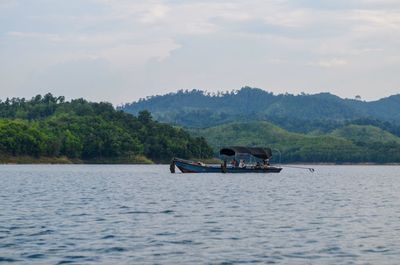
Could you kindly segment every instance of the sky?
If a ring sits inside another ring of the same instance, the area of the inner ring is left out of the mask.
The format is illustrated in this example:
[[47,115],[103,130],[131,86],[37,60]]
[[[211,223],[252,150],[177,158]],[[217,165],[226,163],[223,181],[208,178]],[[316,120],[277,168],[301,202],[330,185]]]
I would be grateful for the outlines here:
[[69,98],[85,98],[95,101],[109,101],[116,105],[152,95],[169,93],[181,89],[200,89],[212,92],[239,89],[244,86],[256,87],[276,93],[311,93],[328,92],[347,98],[353,98],[358,94],[365,100],[373,100],[400,93],[400,0],[228,0],[224,1],[170,0],[149,1],[119,0],[0,0],[0,98],[13,97],[31,97],[37,94],[51,93]]

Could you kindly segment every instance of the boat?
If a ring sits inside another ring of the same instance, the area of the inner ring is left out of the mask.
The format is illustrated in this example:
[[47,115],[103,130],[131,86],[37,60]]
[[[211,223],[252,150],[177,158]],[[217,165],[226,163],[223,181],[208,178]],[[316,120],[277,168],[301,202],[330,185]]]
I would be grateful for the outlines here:
[[268,163],[272,157],[272,150],[269,148],[233,146],[220,149],[220,156],[223,163],[221,164],[206,164],[199,162],[177,158],[173,158],[171,161],[170,168],[171,173],[175,173],[176,166],[182,173],[278,173],[283,169],[280,167],[272,166]]

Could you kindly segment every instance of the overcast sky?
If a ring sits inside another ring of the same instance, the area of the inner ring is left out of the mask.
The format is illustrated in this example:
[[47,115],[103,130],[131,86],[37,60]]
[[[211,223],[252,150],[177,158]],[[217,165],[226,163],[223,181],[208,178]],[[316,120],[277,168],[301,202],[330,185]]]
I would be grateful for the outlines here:
[[98,101],[109,101],[115,104],[131,101],[154,94],[162,94],[181,89],[202,89],[210,91],[238,89],[243,86],[253,86],[277,93],[314,93],[326,91],[345,97],[354,98],[357,94],[369,101],[400,92],[400,0],[230,0],[226,1],[166,0],[155,1],[113,0],[0,0],[0,97],[31,97],[36,94],[49,92],[70,98],[82,97]]

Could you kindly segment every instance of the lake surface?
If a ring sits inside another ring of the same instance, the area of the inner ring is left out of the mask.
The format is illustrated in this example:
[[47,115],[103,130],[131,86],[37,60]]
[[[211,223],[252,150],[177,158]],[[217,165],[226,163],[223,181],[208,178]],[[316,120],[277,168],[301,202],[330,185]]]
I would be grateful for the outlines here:
[[59,165],[1,165],[0,170],[0,262],[14,262],[18,264],[62,264],[67,263],[90,264],[229,264],[400,264],[400,166],[318,166],[315,173],[297,169],[285,169],[279,174],[169,174],[169,166]]

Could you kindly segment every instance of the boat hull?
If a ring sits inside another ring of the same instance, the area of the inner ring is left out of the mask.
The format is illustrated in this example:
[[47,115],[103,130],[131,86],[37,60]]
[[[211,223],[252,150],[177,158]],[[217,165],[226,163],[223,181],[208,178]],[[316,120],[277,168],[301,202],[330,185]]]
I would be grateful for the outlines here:
[[225,168],[221,165],[206,165],[191,161],[184,160],[178,159],[174,159],[171,164],[171,171],[173,174],[175,166],[183,173],[279,173],[282,169],[282,168],[271,166],[264,168],[246,167],[242,168],[236,167],[229,167],[229,166]]

